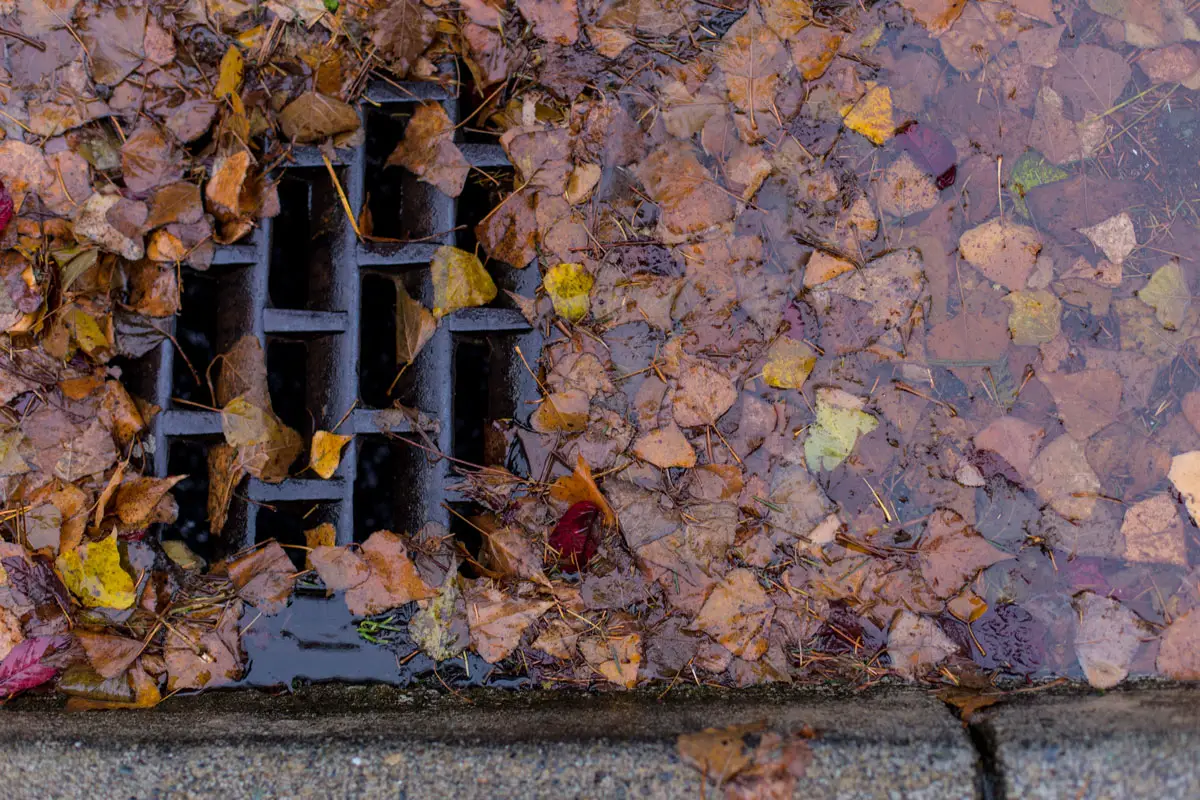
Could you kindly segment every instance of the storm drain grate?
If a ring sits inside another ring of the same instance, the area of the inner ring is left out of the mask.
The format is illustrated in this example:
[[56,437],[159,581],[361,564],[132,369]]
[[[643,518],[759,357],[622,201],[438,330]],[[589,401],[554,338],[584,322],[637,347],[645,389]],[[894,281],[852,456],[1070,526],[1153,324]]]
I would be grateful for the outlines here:
[[[339,544],[360,541],[376,529],[414,530],[429,519],[452,527],[452,464],[393,438],[408,437],[468,462],[481,463],[489,421],[517,415],[533,390],[513,346],[535,359],[541,340],[501,291],[491,307],[465,309],[447,317],[395,388],[395,295],[397,282],[427,306],[433,306],[428,262],[442,243],[474,249],[474,226],[495,206],[487,190],[511,181],[511,169],[500,145],[460,140],[458,145],[474,169],[463,198],[452,199],[398,167],[383,168],[383,162],[402,135],[404,122],[420,101],[440,102],[452,121],[458,119],[459,100],[438,84],[372,85],[360,106],[365,134],[363,145],[337,151],[334,169],[356,219],[367,203],[379,236],[418,241],[400,244],[358,241],[318,149],[296,147],[294,160],[279,173],[281,214],[263,222],[247,243],[219,248],[207,273],[190,271],[183,277],[183,312],[173,323],[175,338],[198,372],[245,334],[254,334],[264,346],[273,407],[284,422],[306,434],[322,429],[355,434],[334,477],[325,481],[307,472],[274,485],[251,478],[237,490],[223,534],[223,549],[236,550],[271,536],[289,542],[323,521],[335,525]],[[182,535],[209,551],[202,503],[208,487],[203,454],[222,437],[220,412],[195,408],[212,401],[207,388],[197,383],[168,340],[143,359],[141,394],[163,409],[150,427],[154,474],[190,474],[179,487]],[[538,281],[537,269],[515,270],[493,263],[488,266],[498,287],[532,295]],[[437,421],[436,429],[419,434],[405,415],[390,409],[393,399]]]

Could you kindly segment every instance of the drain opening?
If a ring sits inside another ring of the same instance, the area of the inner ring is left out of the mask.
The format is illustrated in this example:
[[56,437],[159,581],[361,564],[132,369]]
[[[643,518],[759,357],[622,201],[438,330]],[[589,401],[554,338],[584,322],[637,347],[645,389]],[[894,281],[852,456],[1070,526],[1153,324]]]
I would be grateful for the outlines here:
[[[172,381],[173,396],[186,401],[207,405],[213,401],[205,379],[205,370],[218,354],[218,312],[220,297],[216,275],[189,273],[182,283],[182,308],[176,320],[175,338],[185,357],[174,357]],[[195,375],[188,366],[188,361],[195,370]]]

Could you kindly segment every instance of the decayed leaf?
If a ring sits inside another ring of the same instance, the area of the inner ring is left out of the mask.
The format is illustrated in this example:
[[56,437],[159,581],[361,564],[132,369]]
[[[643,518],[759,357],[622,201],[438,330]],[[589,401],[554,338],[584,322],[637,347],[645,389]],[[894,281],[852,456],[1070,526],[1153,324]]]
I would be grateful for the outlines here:
[[1054,397],[1058,415],[1063,422],[1069,435],[1080,441],[1085,440],[1116,420],[1121,404],[1123,381],[1116,371],[1105,369],[1088,369],[1075,373],[1054,373],[1042,374],[1038,377]]
[[672,398],[673,419],[682,427],[712,425],[731,408],[737,397],[737,391],[732,381],[721,371],[701,360],[691,360],[681,366],[676,388]]
[[1030,218],[1030,213],[1024,199],[1026,194],[1036,187],[1068,178],[1069,173],[1050,163],[1039,153],[1033,150],[1028,150],[1014,164],[1007,184],[1012,196],[1015,207],[1022,216]]
[[967,0],[901,0],[901,5],[910,11],[915,19],[929,30],[931,34],[935,36],[948,30],[959,16],[967,4]]
[[322,580],[331,591],[345,590],[346,606],[354,616],[369,616],[403,605],[414,600],[428,599],[436,593],[436,589],[427,585],[417,571],[401,538],[395,534],[387,531],[377,531],[370,536],[358,552],[342,547],[318,547],[311,554],[311,560]]
[[699,732],[679,735],[677,745],[681,758],[701,772],[706,778],[719,786],[736,776],[752,764],[753,759],[746,751],[743,739],[748,734],[761,732],[765,726],[763,722],[719,728],[709,728]]
[[405,129],[404,138],[388,158],[387,166],[399,165],[431,184],[450,197],[457,197],[461,194],[471,166],[453,141],[454,126],[441,105],[432,101],[418,106]]
[[505,658],[515,650],[525,630],[553,605],[553,601],[548,600],[528,599],[506,596],[497,589],[478,582],[468,586],[465,592],[471,647],[488,663],[496,663]]
[[960,251],[964,259],[991,280],[1015,291],[1023,289],[1042,247],[1041,237],[1034,229],[1024,226],[1003,222],[998,217],[964,233],[959,240]]
[[1061,322],[1062,304],[1054,294],[1044,289],[1030,291],[1014,291],[1004,299],[1011,304],[1012,310],[1009,316],[1009,328],[1014,344],[1021,346],[1035,346],[1049,342],[1056,338],[1061,332]]
[[55,563],[66,587],[84,606],[110,608],[121,610],[131,607],[136,599],[134,580],[121,566],[116,534],[114,533],[101,540],[81,543],[75,550],[61,553]]
[[708,634],[732,653],[748,661],[755,661],[766,653],[768,646],[768,635],[775,608],[774,604],[763,589],[752,571],[745,569],[734,569],[712,590],[691,626]]
[[763,369],[763,379],[769,386],[782,389],[800,389],[811,372],[817,361],[815,352],[806,343],[787,337],[781,337],[767,351],[767,361]]
[[1106,689],[1116,686],[1128,675],[1128,670],[1145,630],[1144,624],[1136,614],[1116,600],[1085,591],[1072,600],[1079,617],[1074,642],[1078,659],[1089,683],[1095,688]]
[[886,168],[878,187],[878,196],[881,209],[886,213],[902,219],[930,210],[938,204],[939,192],[933,178],[926,171],[919,168],[909,153],[905,152]]
[[163,539],[160,544],[163,550],[173,563],[185,570],[201,570],[208,564],[205,560],[190,549],[183,540],[173,539]]
[[1191,295],[1186,276],[1177,259],[1169,262],[1154,272],[1149,281],[1138,293],[1139,299],[1154,308],[1156,318],[1163,327],[1169,330],[1179,330],[1184,323],[1191,305]]
[[696,465],[696,453],[677,424],[672,423],[668,426],[647,432],[634,441],[633,452],[635,456],[660,468],[690,468]]
[[641,638],[637,633],[627,633],[579,640],[579,651],[591,667],[610,682],[628,689],[633,689],[637,685],[639,666],[642,659],[640,650]]
[[863,411],[864,401],[841,390],[823,387],[817,392],[816,420],[809,428],[804,447],[805,456],[809,469],[831,471],[843,462],[853,449],[859,437],[874,430],[878,424],[876,418]]
[[938,509],[929,520],[926,532],[918,546],[920,568],[922,575],[935,595],[944,599],[955,595],[982,570],[996,563],[1014,557],[996,548],[965,521],[957,512],[947,509]]
[[338,469],[341,459],[341,452],[353,437],[348,435],[341,435],[318,429],[313,435],[310,458],[310,468],[323,479],[330,479]]
[[888,649],[893,669],[901,675],[911,680],[919,677],[931,667],[958,651],[958,647],[932,619],[904,610],[897,614],[889,630]]
[[1108,260],[1119,265],[1130,255],[1137,246],[1134,224],[1128,212],[1123,212],[1090,227],[1080,229],[1080,233],[1084,234],[1098,249],[1102,251]]
[[457,576],[451,576],[432,599],[420,602],[422,607],[412,616],[408,626],[409,633],[413,640],[427,655],[439,662],[459,656],[469,643],[469,633],[465,603],[457,585]]
[[358,114],[354,107],[340,100],[310,90],[296,98],[279,113],[278,120],[284,136],[291,140],[303,143],[314,142],[343,133],[356,130],[360,124]]
[[243,657],[239,636],[239,621],[243,607],[239,599],[225,606],[217,608],[216,620],[188,621],[176,620],[168,631],[164,649],[164,654],[168,678],[167,683],[168,691],[209,688],[231,684],[242,675]]
[[572,45],[578,40],[579,20],[576,0],[517,0],[516,4],[522,14],[533,26],[534,31],[538,37],[546,41],[561,45]]
[[1127,561],[1172,564],[1186,568],[1188,564],[1185,527],[1176,507],[1176,502],[1164,492],[1134,504],[1126,509],[1121,531],[1125,541],[1124,557]]
[[459,309],[484,305],[492,301],[498,292],[490,276],[474,254],[449,246],[442,246],[435,251],[431,264],[431,269],[434,292],[434,318],[440,318]]
[[270,541],[264,546],[229,563],[228,573],[240,597],[263,613],[269,615],[276,614],[286,608],[294,587],[296,570],[281,546],[276,541]]
[[530,425],[536,431],[543,433],[552,433],[556,432],[571,433],[586,429],[589,410],[589,398],[585,391],[578,389],[570,389],[548,395],[531,416]]
[[1156,664],[1158,671],[1172,679],[1182,681],[1193,681],[1200,680],[1200,609],[1193,609],[1174,620],[1163,633]]
[[1039,497],[1059,514],[1069,520],[1083,520],[1090,519],[1096,507],[1097,497],[1101,487],[1099,480],[1087,461],[1083,446],[1071,436],[1063,435],[1046,445],[1033,462],[1030,469],[1030,479]]
[[587,315],[590,308],[589,295],[595,280],[580,263],[561,263],[548,270],[543,280],[543,286],[552,301],[556,313],[571,322],[577,322]]
[[823,76],[830,64],[837,55],[845,36],[832,28],[820,26],[809,26],[791,37],[790,46],[793,61],[805,81],[814,81]]
[[113,678],[125,672],[133,662],[145,649],[144,643],[138,640],[101,632],[85,630],[76,630],[75,636],[82,646],[93,669],[104,678]]
[[755,111],[769,111],[774,104],[778,85],[788,65],[788,54],[777,36],[763,21],[756,9],[752,8],[731,26],[722,39],[717,58],[724,76],[730,102],[739,110],[752,113],[751,120]]
[[211,210],[219,217],[233,217],[239,214],[241,197],[251,163],[251,155],[247,149],[240,149],[231,153],[220,155],[215,159],[212,169],[212,175],[205,187],[205,197]]
[[534,543],[524,531],[515,526],[504,526],[491,531],[484,538],[482,553],[486,564],[489,568],[502,575],[530,580],[544,580],[540,548],[535,550]]
[[282,423],[269,408],[261,408],[250,401],[246,395],[239,395],[225,405],[221,410],[222,427],[227,443],[237,449],[236,457],[238,466],[246,472],[264,481],[279,482],[287,477],[289,467],[303,449],[303,443],[298,433]]
[[974,440],[976,448],[982,451],[991,451],[997,454],[1013,467],[1017,474],[1023,479],[1028,477],[1035,456],[1045,435],[1045,430],[1024,420],[1009,415],[999,418],[975,435]]
[[526,188],[509,195],[476,226],[476,234],[481,245],[489,257],[506,263],[515,268],[525,268],[537,255],[536,243],[539,229],[535,210],[536,196],[532,189]]
[[1182,497],[1192,521],[1200,525],[1200,449],[1175,456],[1172,460],[1168,477],[1172,484]]
[[878,86],[869,90],[844,116],[844,122],[847,127],[861,134],[877,145],[882,145],[894,135],[895,127],[890,87]]
[[694,148],[689,144],[674,142],[654,150],[639,166],[638,173],[650,198],[659,205],[659,230],[665,243],[677,243],[727,222],[735,215],[734,201],[725,190],[715,182],[709,171],[701,164]]

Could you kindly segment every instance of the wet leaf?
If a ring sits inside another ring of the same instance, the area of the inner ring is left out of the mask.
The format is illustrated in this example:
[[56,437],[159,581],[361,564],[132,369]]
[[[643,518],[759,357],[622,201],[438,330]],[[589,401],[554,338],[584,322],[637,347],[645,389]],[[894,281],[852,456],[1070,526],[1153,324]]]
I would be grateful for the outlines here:
[[938,509],[928,523],[926,531],[918,546],[921,573],[935,595],[943,599],[951,597],[972,581],[979,572],[996,563],[1014,557],[994,547],[956,512],[948,509]]
[[901,219],[916,215],[934,208],[938,203],[938,189],[933,179],[924,171],[920,169],[908,153],[904,153],[886,168],[877,190],[881,209],[886,213]]
[[594,502],[583,500],[572,504],[556,525],[548,540],[548,544],[558,555],[558,565],[575,573],[583,571],[597,550],[598,540],[594,530],[596,520],[600,513],[600,509]]
[[817,393],[815,422],[809,427],[804,446],[805,458],[810,470],[832,471],[849,456],[860,436],[874,430],[879,422],[861,409],[865,404],[863,400],[840,390],[822,387]]
[[504,262],[518,269],[526,267],[537,255],[536,242],[539,230],[535,209],[535,194],[528,188],[509,195],[482,221],[476,227],[476,234],[488,257]]
[[516,4],[521,13],[532,25],[535,34],[545,41],[560,45],[572,45],[577,41],[579,32],[579,19],[576,0],[517,0]]
[[462,308],[481,306],[491,302],[496,297],[497,291],[492,279],[475,255],[454,247],[442,246],[435,251],[431,264],[434,293],[434,317],[438,319]]
[[302,143],[316,142],[340,134],[357,130],[360,123],[357,111],[345,102],[319,93],[310,91],[299,96],[279,113],[278,120],[284,136],[288,139]]
[[188,476],[180,475],[160,479],[148,477],[133,478],[121,484],[117,491],[115,501],[115,510],[123,525],[130,527],[149,525],[157,509],[172,488]]
[[935,36],[948,30],[962,12],[968,0],[901,0],[901,5],[910,11],[915,19],[929,30]]
[[807,344],[788,337],[782,337],[772,344],[767,353],[767,361],[763,369],[763,379],[770,386],[781,389],[800,389],[811,372],[817,361],[816,354]]
[[690,468],[696,465],[696,453],[677,424],[672,423],[668,426],[650,431],[639,437],[633,444],[633,452],[635,456],[660,468]]
[[30,637],[14,646],[0,663],[0,698],[7,698],[50,681],[57,675],[59,667],[48,662],[51,655],[68,647],[71,640],[68,635],[59,635]]
[[348,610],[355,616],[368,616],[380,613],[415,600],[423,600],[434,596],[436,590],[426,584],[418,573],[401,538],[395,534],[387,531],[377,531],[370,536],[358,552],[344,547],[317,547],[309,556],[327,588],[334,591],[346,590],[345,598]]
[[775,607],[752,571],[745,569],[734,569],[712,590],[691,627],[706,633],[735,655],[749,661],[755,661],[766,653],[768,645],[767,638]]
[[1119,374],[1112,370],[1104,369],[1090,369],[1071,374],[1059,373],[1043,374],[1038,377],[1054,397],[1058,415],[1063,422],[1069,435],[1080,441],[1087,439],[1116,420],[1121,404],[1123,382]]
[[303,442],[298,433],[282,423],[272,411],[253,404],[243,395],[239,395],[225,405],[221,413],[222,427],[227,443],[237,449],[236,462],[242,470],[264,481],[279,482],[288,477],[290,467],[303,449]]
[[467,610],[471,646],[486,662],[494,664],[509,656],[517,647],[525,630],[553,605],[551,600],[529,599],[506,596],[496,589],[477,582],[468,586],[464,594]]
[[931,668],[959,650],[958,646],[944,633],[934,620],[905,611],[900,611],[892,622],[888,638],[888,651],[894,671],[911,680],[920,677]]
[[147,125],[139,128],[129,136],[121,148],[122,170],[126,187],[129,191],[139,194],[147,192],[161,185],[176,181],[182,174],[181,159],[169,140],[155,127]]
[[341,435],[318,429],[313,435],[310,457],[310,468],[322,478],[327,480],[331,478],[337,470],[340,464],[342,450],[350,442],[353,437],[348,435]]
[[1073,604],[1079,616],[1074,642],[1078,659],[1088,681],[1094,687],[1100,689],[1112,688],[1124,680],[1145,632],[1145,627],[1139,617],[1116,600],[1087,591],[1075,597]]
[[1190,451],[1173,457],[1168,477],[1172,484],[1182,497],[1192,521],[1200,525],[1200,451]]
[[1009,316],[1009,328],[1014,344],[1021,346],[1035,346],[1052,341],[1061,333],[1062,304],[1054,294],[1044,289],[1032,291],[1014,291],[1005,298],[1013,308]]
[[191,689],[213,688],[233,683],[241,676],[243,669],[243,656],[239,636],[238,622],[242,611],[242,602],[236,601],[207,614],[209,618],[195,620],[176,620],[168,631],[164,649],[168,691]]
[[399,143],[386,162],[388,166],[399,165],[423,180],[435,186],[443,193],[451,197],[457,197],[461,194],[471,167],[453,140],[454,126],[440,103],[427,102],[419,105],[405,128],[404,139]]
[[101,632],[85,630],[76,630],[75,636],[82,646],[93,669],[102,677],[108,679],[114,678],[124,673],[145,648],[143,642],[125,637]]
[[265,545],[229,563],[228,573],[240,597],[263,613],[269,615],[277,614],[287,607],[294,587],[296,570],[281,546],[274,540]]
[[882,145],[892,137],[896,127],[893,117],[892,99],[890,89],[885,86],[878,86],[869,90],[844,116],[845,125],[856,132],[861,134],[877,145]]
[[[534,543],[524,531],[515,526],[503,526],[491,531],[484,538],[482,555],[487,566],[501,575],[540,582],[545,582],[542,566],[541,547],[535,549]],[[563,541],[551,541],[550,545],[564,555],[567,547]],[[587,559],[580,559],[585,563]]]
[[383,5],[372,17],[373,31],[370,38],[382,58],[400,79],[406,77],[411,69],[433,40],[437,24],[437,17],[416,0],[400,0]]
[[1185,527],[1177,509],[1177,504],[1168,494],[1162,493],[1133,504],[1126,509],[1121,531],[1125,541],[1124,557],[1127,561],[1153,563],[1172,564],[1186,568],[1188,564]]
[[1111,262],[1120,265],[1137,247],[1136,236],[1133,222],[1127,211],[1109,218],[1090,227],[1080,229],[1080,233],[1084,234]]
[[1050,71],[1050,85],[1082,115],[1096,116],[1108,112],[1116,103],[1131,78],[1131,68],[1120,54],[1112,50],[1092,44],[1082,44],[1074,49],[1063,49],[1056,67]]
[[577,458],[575,469],[571,475],[559,478],[551,487],[550,494],[556,500],[572,505],[581,501],[587,501],[596,505],[600,510],[606,525],[616,525],[616,517],[608,501],[598,488],[590,467],[580,454]]
[[1163,634],[1156,665],[1159,672],[1174,680],[1185,681],[1193,681],[1200,680],[1200,609],[1193,609],[1171,622]]
[[1050,163],[1040,154],[1030,149],[1024,153],[1013,166],[1007,185],[1018,213],[1027,218],[1031,215],[1024,198],[1029,191],[1036,187],[1068,178],[1069,173]]
[[207,566],[207,562],[191,550],[182,540],[174,539],[163,539],[160,544],[163,550],[173,563],[182,569],[191,571],[200,570]]
[[1183,326],[1191,306],[1191,296],[1186,275],[1177,260],[1172,260],[1154,272],[1149,281],[1138,293],[1138,298],[1155,309],[1155,317],[1162,326],[1168,330],[1178,330]]
[[240,94],[244,71],[244,59],[240,49],[235,45],[230,45],[222,57],[219,68],[218,79],[213,91],[214,98],[219,101],[224,99],[228,96]]
[[556,313],[571,322],[578,322],[586,316],[590,308],[589,295],[595,280],[586,270],[582,264],[574,263],[561,263],[548,270],[543,280],[543,286],[553,303]]
[[431,600],[421,601],[422,606],[409,621],[408,630],[413,642],[435,661],[443,661],[458,657],[471,642],[465,603],[457,585],[457,580],[451,577]]
[[681,758],[701,772],[705,777],[719,786],[738,775],[753,762],[752,756],[745,751],[744,736],[762,731],[766,724],[761,722],[718,728],[708,728],[697,733],[681,734],[677,741],[677,747]]
[[752,8],[731,26],[722,39],[717,55],[717,61],[725,77],[725,83],[729,98],[734,107],[745,112],[750,112],[752,121],[754,111],[768,112],[774,104],[778,85],[788,65],[788,54],[776,34],[764,23],[756,9]]
[[625,633],[579,640],[579,650],[590,667],[610,682],[631,690],[637,685],[639,669],[642,660],[641,651],[641,637],[635,633]]
[[673,415],[676,423],[683,427],[713,425],[731,408],[737,397],[737,391],[732,381],[718,369],[701,360],[691,360],[682,366],[672,400]]
[[1061,435],[1045,446],[1032,463],[1030,470],[1030,479],[1039,497],[1067,520],[1088,520],[1094,513],[1100,488],[1100,482],[1087,461],[1082,445],[1069,435]]
[[66,587],[84,606],[123,610],[132,606],[136,598],[133,578],[122,568],[117,542],[117,537],[114,533],[101,540],[81,543],[75,550],[64,552],[58,556],[55,563]]
[[964,259],[991,280],[1013,290],[1020,290],[1024,288],[1042,246],[1041,236],[1031,228],[994,219],[964,233],[959,240],[959,248]]

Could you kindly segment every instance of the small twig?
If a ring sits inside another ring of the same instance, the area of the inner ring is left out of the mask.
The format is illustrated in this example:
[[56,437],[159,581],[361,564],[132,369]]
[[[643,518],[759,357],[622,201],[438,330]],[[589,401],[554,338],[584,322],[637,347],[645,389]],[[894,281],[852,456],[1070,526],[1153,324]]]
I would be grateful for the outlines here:
[[21,33],[4,28],[0,28],[0,36],[5,36],[16,39],[21,42],[42,52],[46,52],[46,46],[40,42],[28,37]]

